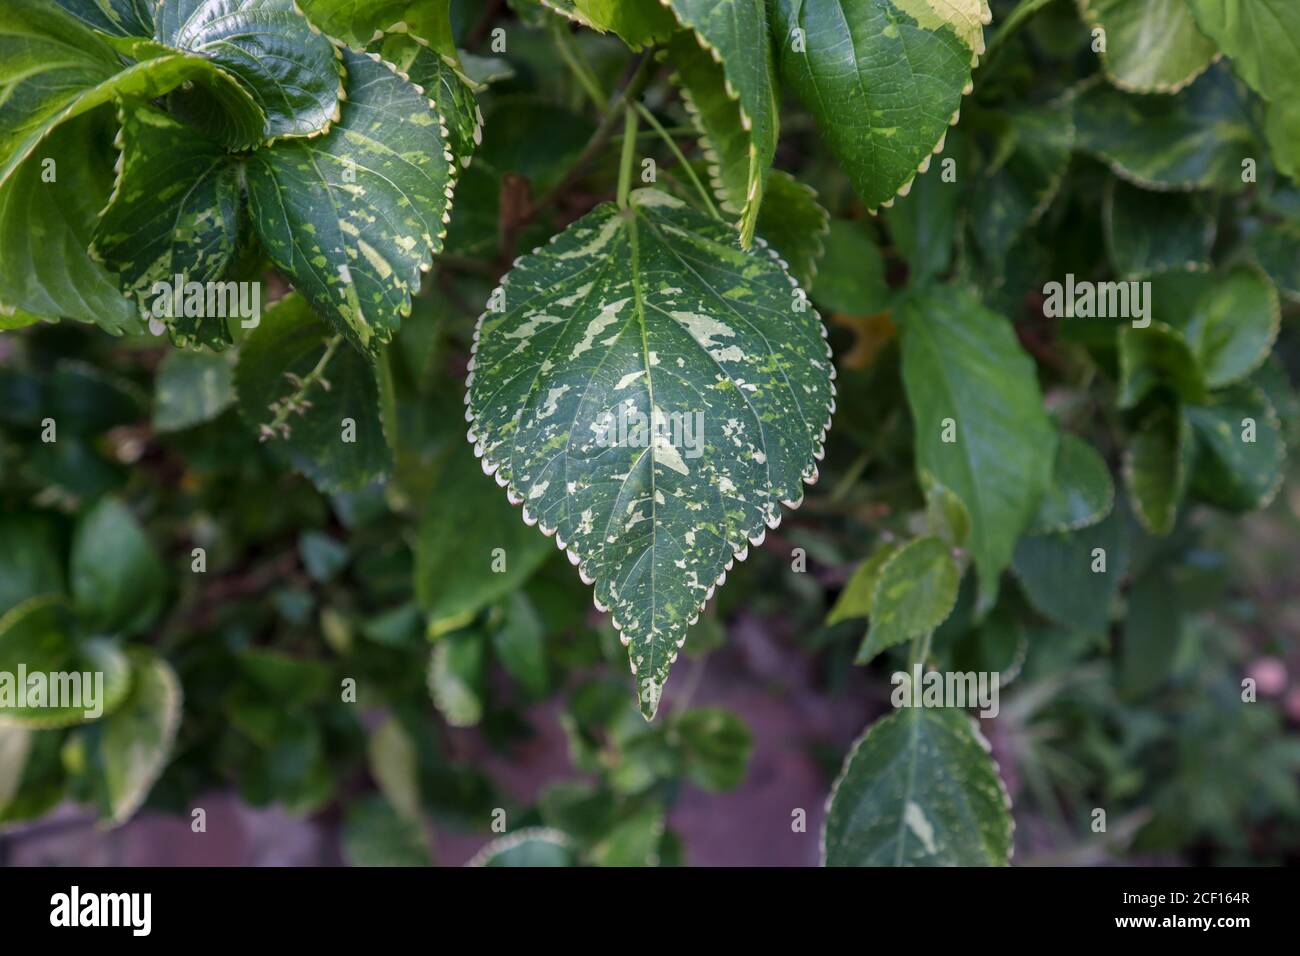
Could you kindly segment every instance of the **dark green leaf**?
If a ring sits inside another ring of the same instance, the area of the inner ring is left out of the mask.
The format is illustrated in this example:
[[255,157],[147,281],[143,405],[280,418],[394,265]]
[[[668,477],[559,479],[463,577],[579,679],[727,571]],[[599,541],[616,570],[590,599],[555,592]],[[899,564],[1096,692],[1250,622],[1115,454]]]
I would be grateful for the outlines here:
[[1187,423],[1181,416],[1166,410],[1160,410],[1152,415],[1131,439],[1124,460],[1124,478],[1138,520],[1148,532],[1158,535],[1168,534],[1174,527],[1178,510],[1186,492],[1191,465],[1192,445]]
[[105,498],[81,518],[73,535],[70,569],[70,586],[77,612],[87,626],[105,633],[133,633],[141,631],[150,624],[161,608],[166,590],[165,572],[156,552],[129,509],[115,499]]
[[889,289],[885,279],[883,259],[875,243],[868,235],[862,224],[845,220],[833,220],[825,244],[825,254],[821,260],[811,292],[815,301],[829,310],[855,316],[873,315],[888,307]]
[[1123,90],[1142,93],[1172,93],[1186,86],[1210,66],[1218,54],[1218,47],[1198,29],[1186,0],[1080,0],[1081,13],[1090,26],[1104,28],[1106,45],[1102,58],[1107,78]]
[[1188,405],[1186,414],[1196,441],[1196,462],[1191,488],[1198,497],[1232,511],[1258,510],[1265,507],[1272,501],[1281,485],[1286,451],[1277,414],[1262,391],[1254,384],[1243,384],[1212,395],[1204,404]]
[[1088,441],[1068,433],[1062,433],[1058,445],[1052,481],[1039,505],[1037,513],[1027,530],[1031,535],[1074,530],[1096,524],[1109,514],[1114,500],[1114,484],[1105,461]]

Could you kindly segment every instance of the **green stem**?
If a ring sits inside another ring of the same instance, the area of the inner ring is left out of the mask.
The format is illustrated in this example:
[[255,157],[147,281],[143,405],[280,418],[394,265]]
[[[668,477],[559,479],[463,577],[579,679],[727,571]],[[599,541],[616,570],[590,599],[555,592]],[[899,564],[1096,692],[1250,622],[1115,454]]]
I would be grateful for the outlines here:
[[299,378],[290,375],[296,390],[290,395],[273,403],[270,407],[275,413],[270,423],[264,424],[259,429],[261,441],[285,436],[289,433],[288,422],[290,416],[296,412],[302,414],[308,406],[302,404],[306,395],[322,379],[326,368],[342,341],[341,334],[332,337],[328,342],[324,351],[314,367],[305,377]]
[[557,19],[552,22],[552,34],[562,59],[578,81],[580,85],[598,109],[604,108],[606,100],[592,72],[573,45],[571,36],[565,23]]
[[711,216],[716,219],[721,220],[722,218],[709,193],[671,135],[664,128],[650,110],[638,101],[633,104],[637,111],[668,146],[682,168],[698,192]]
[[914,639],[909,658],[908,667],[909,673],[918,662],[923,668],[930,651],[932,632],[928,632]]
[[[631,182],[632,166],[635,160],[638,118],[638,111],[634,108],[624,110],[624,137],[622,145],[617,192],[617,204],[621,210],[627,208]],[[627,105],[637,105],[634,100],[628,99]]]

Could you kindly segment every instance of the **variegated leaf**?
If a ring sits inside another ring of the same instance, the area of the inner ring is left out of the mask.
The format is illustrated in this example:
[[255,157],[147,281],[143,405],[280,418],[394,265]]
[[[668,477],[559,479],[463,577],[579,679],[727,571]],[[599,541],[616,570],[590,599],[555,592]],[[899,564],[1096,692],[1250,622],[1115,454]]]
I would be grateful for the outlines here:
[[445,125],[433,101],[377,57],[346,51],[344,56],[350,87],[340,120],[323,138],[287,140],[257,152],[248,160],[247,179],[254,226],[273,261],[318,310],[360,348],[373,351],[389,340],[410,308],[410,300],[445,236],[456,169]]
[[475,450],[528,522],[555,536],[587,583],[594,583],[597,607],[610,610],[629,652],[644,715],[650,718],[688,628],[733,564],[781,520],[780,503],[795,507],[802,499],[802,482],[814,482],[833,403],[833,371],[821,323],[777,258],[766,247],[749,252],[736,247],[734,231],[654,189],[634,192],[626,211],[602,204],[553,240],[551,245],[519,260],[490,301],[478,330],[467,401]]
[[762,0],[662,0],[685,29],[674,37],[665,52],[702,138],[701,143],[708,161],[710,177],[724,210],[738,216],[742,242],[747,248],[753,238],[768,173],[775,151],[779,124],[774,65],[772,61]]
[[154,34],[154,3],[149,0],[52,0],[59,6],[91,28],[109,35],[127,37],[148,37]]
[[931,154],[942,150],[946,129],[957,120],[961,97],[972,88],[972,71],[984,49],[983,27],[992,20],[987,0],[772,0],[772,21],[782,75],[816,119],[820,132],[860,196],[870,209],[891,204],[895,194],[905,193],[918,171],[926,170]]
[[1078,0],[1081,14],[1089,26],[1105,30],[1106,46],[1101,55],[1107,77],[1114,85],[1129,92],[1148,93],[1172,93],[1191,83],[1219,56],[1218,46],[1198,29],[1187,0]]
[[426,92],[436,104],[446,123],[452,151],[461,166],[468,166],[475,150],[482,140],[483,115],[475,98],[475,86],[449,56],[439,53],[416,36],[406,33],[393,33],[378,40],[370,47]]
[[[133,104],[121,114],[119,178],[112,198],[101,216],[93,239],[92,254],[120,277],[121,286],[136,299],[141,310],[148,316],[159,298],[153,291],[156,282],[172,284],[178,274],[184,282],[208,283],[220,280],[235,254],[242,214],[240,172],[223,148],[164,113],[143,104]],[[220,349],[232,343],[225,319],[217,316],[187,317],[184,310],[173,309],[168,295],[166,308],[159,317],[171,328],[174,342],[180,346],[200,344]]]
[[173,49],[200,55],[240,80],[266,115],[265,138],[318,135],[337,117],[344,84],[337,55],[333,45],[295,8],[294,0],[159,0],[155,38],[159,43]]

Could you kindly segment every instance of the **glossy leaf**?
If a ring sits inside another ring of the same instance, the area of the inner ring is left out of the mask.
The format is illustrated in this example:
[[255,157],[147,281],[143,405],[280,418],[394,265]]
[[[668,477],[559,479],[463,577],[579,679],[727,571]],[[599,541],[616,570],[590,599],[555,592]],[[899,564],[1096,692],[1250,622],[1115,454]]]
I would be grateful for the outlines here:
[[870,210],[889,203],[901,191],[905,192],[919,170],[924,171],[932,154],[941,151],[947,128],[956,121],[962,96],[971,88],[972,70],[984,50],[983,28],[992,18],[985,0],[837,0],[831,3],[808,0],[775,0],[770,9],[782,77],[813,115],[829,148]]
[[831,792],[823,838],[823,857],[827,866],[940,865],[973,866],[1006,865],[1011,858],[1013,825],[1009,798],[985,741],[973,721],[960,710],[914,707],[897,712],[873,724],[853,747]]
[[150,0],[52,0],[55,4],[94,30],[110,35],[128,37],[149,37],[153,35],[155,3]]
[[1197,194],[1184,196],[1139,189],[1116,177],[1106,188],[1103,210],[1103,221],[1108,252],[1112,264],[1121,278],[1133,280],[1161,272],[1203,270],[1210,268],[1210,255],[1217,229],[1212,209],[1205,198]]
[[[116,274],[145,317],[157,317],[171,327],[173,342],[180,347],[198,344],[220,349],[232,343],[227,321],[237,312],[220,295],[210,300],[228,315],[189,316],[181,297],[172,293],[178,275],[183,283],[216,283],[233,261],[240,235],[242,208],[240,171],[220,145],[207,140],[187,126],[144,104],[134,104],[120,112],[122,152],[117,182],[110,201],[102,213],[92,241],[92,255]],[[159,282],[166,286],[161,295],[154,288]],[[203,313],[211,298],[205,294]]]
[[165,573],[157,553],[129,509],[115,499],[105,498],[83,515],[74,532],[70,560],[70,586],[77,612],[87,626],[103,633],[135,633],[147,628],[161,608],[166,589]]
[[1286,452],[1276,411],[1260,389],[1253,384],[1242,384],[1215,394],[1202,404],[1188,406],[1185,411],[1198,447],[1191,489],[1198,497],[1231,511],[1255,510],[1267,507],[1281,486]]
[[1250,268],[1239,268],[1217,278],[1197,300],[1192,311],[1176,322],[1196,356],[1208,387],[1214,389],[1239,381],[1256,369],[1268,356],[1280,327],[1280,305],[1276,289],[1264,275]]
[[741,251],[727,225],[705,217],[657,190],[639,190],[625,212],[609,204],[598,207],[543,249],[518,261],[492,300],[502,311],[487,311],[480,321],[469,394],[470,437],[489,472],[524,509],[524,519],[557,536],[626,641],[646,716],[650,716],[687,630],[734,562],[781,520],[780,503],[799,504],[803,482],[813,482],[832,406],[832,368],[820,323],[792,279],[769,250]]
[[1139,328],[1128,325],[1121,327],[1119,334],[1120,381],[1119,406],[1124,409],[1136,407],[1145,396],[1159,386],[1164,386],[1183,399],[1196,401],[1205,395],[1204,377],[1192,348],[1179,330],[1161,322],[1153,322],[1148,326]]
[[1154,414],[1130,440],[1124,459],[1124,478],[1138,521],[1152,534],[1165,535],[1173,529],[1180,505],[1185,495],[1190,473],[1192,448],[1187,422],[1181,417],[1166,410]]
[[292,0],[163,0],[158,9],[155,39],[168,47],[202,56],[241,81],[266,116],[264,139],[318,135],[337,117],[342,91],[342,74],[334,47],[300,14]]
[[436,105],[388,65],[349,51],[344,56],[349,78],[349,93],[340,119],[325,136],[310,140],[289,140],[255,153],[248,162],[248,190],[255,229],[275,264],[287,273],[299,291],[357,347],[373,353],[393,336],[434,253],[440,250],[448,221],[455,167]]
[[1114,484],[1105,460],[1086,440],[1068,433],[1062,433],[1058,442],[1052,480],[1027,531],[1032,534],[1077,530],[1098,523],[1110,513],[1114,500]]
[[1021,348],[1008,321],[980,305],[969,293],[955,288],[938,288],[912,294],[897,310],[902,338],[903,379],[915,423],[917,468],[927,472],[961,498],[971,515],[969,548],[979,573],[982,602],[991,605],[1000,572],[1009,564],[1016,538],[1032,519],[1040,499],[1050,484],[1055,448],[1054,430],[1044,411],[1033,364]]

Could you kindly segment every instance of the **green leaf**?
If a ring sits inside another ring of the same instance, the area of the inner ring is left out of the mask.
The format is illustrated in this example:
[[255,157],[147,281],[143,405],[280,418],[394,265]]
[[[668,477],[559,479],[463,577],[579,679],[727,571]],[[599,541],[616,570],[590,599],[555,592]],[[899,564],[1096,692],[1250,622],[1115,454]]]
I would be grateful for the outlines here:
[[547,676],[544,621],[523,592],[515,591],[508,598],[504,622],[492,635],[493,649],[503,668],[531,695],[541,697],[547,689]]
[[757,232],[785,261],[791,273],[803,288],[811,288],[818,269],[818,263],[825,251],[824,241],[829,231],[829,214],[819,203],[816,191],[781,170],[769,170],[767,185],[757,225]]
[[957,709],[906,708],[875,723],[853,746],[831,791],[823,837],[823,856],[826,866],[939,865],[974,866],[1007,865],[1013,851],[1010,800],[985,741],[973,720]]
[[64,577],[62,543],[58,527],[48,515],[32,512],[20,512],[15,514],[0,514],[0,540],[5,544],[0,550],[0,615],[27,599],[43,595],[64,593]]
[[1034,608],[1060,626],[1086,633],[1100,634],[1105,632],[1127,563],[1126,518],[1118,507],[1098,524],[1074,530],[1022,537],[1017,544],[1013,569],[1026,597]]
[[1010,563],[1015,540],[1031,520],[1050,482],[1055,450],[1055,432],[1043,408],[1033,362],[1022,350],[1008,321],[982,307],[968,292],[955,288],[935,288],[909,295],[895,312],[899,319],[902,341],[903,379],[916,427],[916,459],[918,472],[926,472],[962,498],[972,519],[969,549],[979,573],[982,606],[991,606],[1000,572]]
[[435,644],[431,656],[428,677],[429,690],[434,704],[449,724],[456,727],[468,727],[479,723],[483,717],[486,673],[486,650],[483,638],[479,633],[465,632],[445,636]]
[[961,192],[956,180],[944,182],[943,164],[951,159],[954,174],[965,155],[959,129],[955,128],[948,134],[946,156],[924,173],[918,174],[907,196],[899,198],[884,216],[894,245],[907,263],[909,282],[918,285],[941,276],[950,268],[957,231],[958,202]]
[[399,814],[384,797],[370,797],[353,804],[349,809],[342,832],[342,853],[350,866],[418,867],[431,865],[431,857],[421,823],[416,819]]
[[176,350],[168,352],[158,369],[153,410],[153,428],[159,432],[179,431],[215,419],[236,401],[233,378],[234,365],[231,355]]
[[1086,440],[1072,434],[1062,432],[1057,448],[1052,481],[1039,504],[1038,511],[1027,529],[1030,535],[1075,530],[1096,524],[1110,513],[1114,500],[1114,484],[1105,460]]
[[475,98],[475,86],[457,66],[455,61],[427,46],[417,37],[404,33],[393,33],[376,42],[371,48],[429,95],[437,105],[453,153],[462,167],[469,166],[475,150],[482,138],[483,116]]
[[497,489],[483,479],[481,467],[469,449],[456,444],[428,496],[415,543],[414,587],[419,604],[429,617],[431,632],[439,632],[447,627],[468,622],[479,610],[519,589],[552,552],[550,543],[525,526]]
[[414,820],[420,819],[421,806],[419,753],[415,742],[404,728],[399,718],[391,717],[372,733],[368,741],[367,756],[370,773],[393,808],[403,817]]
[[1124,478],[1138,520],[1148,532],[1157,535],[1167,535],[1174,527],[1178,509],[1185,495],[1191,466],[1192,445],[1187,420],[1165,409],[1154,413],[1131,438],[1124,459]]
[[945,132],[957,119],[961,98],[971,87],[973,69],[984,49],[983,26],[992,19],[986,0],[841,0],[815,3],[808,0],[776,0],[770,6],[782,77],[813,115],[828,146],[869,209],[889,204],[897,193],[905,193],[918,171],[924,172],[931,154],[942,151]]
[[60,753],[63,739],[62,734],[43,732],[23,727],[0,725],[0,829],[10,824],[40,817],[57,805],[64,795],[65,776]]
[[877,585],[883,567],[902,546],[902,542],[885,542],[857,566],[827,616],[826,623],[829,627],[848,619],[868,617],[871,613]]
[[1044,215],[1059,191],[1069,164],[1075,136],[1069,103],[1058,102],[1042,109],[1017,109],[999,118],[994,155],[986,159],[980,183],[974,187],[969,221],[977,240],[979,252],[1001,272],[1005,267],[1006,258],[1017,238]]
[[1241,384],[1212,395],[1202,404],[1187,406],[1185,412],[1196,440],[1196,463],[1191,488],[1199,498],[1231,511],[1261,510],[1273,500],[1282,484],[1286,451],[1281,434],[1281,425],[1276,412],[1260,388],[1252,384]]
[[638,679],[643,713],[650,716],[685,633],[732,565],[781,520],[780,503],[799,504],[803,482],[814,482],[833,403],[833,373],[823,327],[773,253],[737,249],[731,229],[654,190],[638,190],[626,210],[600,205],[543,249],[519,260],[491,301],[503,311],[486,311],[480,320],[468,398],[476,452],[513,502],[524,505],[524,518],[568,549],[584,581],[594,583],[597,605],[611,610]]
[[1300,303],[1300,257],[1295,254],[1300,245],[1300,222],[1287,221],[1262,227],[1249,238],[1249,250],[1255,262],[1268,274],[1283,296],[1295,303]]
[[584,25],[603,33],[613,32],[632,48],[637,49],[665,40],[674,30],[675,22],[666,2],[661,6],[658,0],[543,0],[546,6]]
[[1253,89],[1272,102],[1281,103],[1300,94],[1300,76],[1296,73],[1300,64],[1300,8],[1290,0],[1186,0],[1198,27],[1218,44],[1231,60],[1234,71]]
[[707,159],[711,181],[724,211],[737,215],[742,247],[750,247],[778,137],[779,117],[775,77],[763,0],[664,0],[684,29],[668,43],[664,56],[676,69],[675,79],[683,88],[684,100],[701,135],[701,146]]
[[[373,367],[363,354],[348,348],[333,348],[321,374],[324,382],[312,381],[303,391],[295,382],[305,382],[331,348],[330,330],[299,295],[284,298],[272,308],[242,346],[234,377],[240,412],[247,423],[256,428],[272,421],[276,413],[272,406],[298,394],[311,404],[300,414],[289,414],[287,435],[279,432],[267,438],[269,446],[326,493],[357,489],[383,475],[391,468],[391,456],[378,411],[379,396]],[[349,421],[355,429],[352,442],[346,441]]]
[[1277,336],[1280,325],[1280,305],[1277,290],[1262,273],[1247,267],[1239,267],[1206,286],[1191,312],[1173,321],[1181,330],[1198,361],[1208,388],[1217,389],[1245,378],[1265,361]]
[[1107,79],[1119,88],[1136,93],[1174,93],[1189,84],[1217,59],[1218,47],[1198,29],[1186,0],[1079,0],[1081,14],[1090,27],[1103,27],[1107,46],[1101,56]]
[[451,0],[299,0],[299,6],[310,21],[330,36],[358,48],[367,46],[382,33],[394,33],[403,26],[414,36],[429,43],[440,53],[451,55],[456,54],[450,18]]
[[1126,409],[1136,407],[1146,395],[1158,386],[1165,385],[1183,399],[1193,401],[1201,399],[1205,393],[1205,381],[1196,357],[1186,339],[1180,331],[1162,322],[1153,321],[1146,327],[1122,326],[1119,332],[1120,390],[1118,398],[1119,408]]
[[1214,66],[1187,88],[1174,95],[1136,95],[1124,93],[1107,84],[1094,83],[1083,90],[1076,99],[1075,120],[1079,147],[1105,161],[1117,175],[1142,188],[1162,191],[1217,188],[1234,194],[1243,190],[1242,161],[1259,155],[1247,96],[1224,66]]
[[569,867],[577,865],[577,855],[568,837],[560,831],[539,827],[524,829],[491,841],[466,866],[499,867]]
[[910,542],[898,549],[881,567],[870,609],[870,628],[854,662],[866,664],[884,649],[931,632],[948,617],[956,603],[961,574],[947,544],[938,538],[924,537]]
[[53,0],[54,3],[91,28],[105,34],[124,37],[151,37],[154,31],[154,3],[149,0]]
[[1209,269],[1211,262],[1210,254],[1216,233],[1216,223],[1210,203],[1200,194],[1174,195],[1137,188],[1117,178],[1108,183],[1104,197],[1103,222],[1109,258],[1117,274],[1128,281],[1157,273]]
[[734,789],[744,780],[753,746],[750,729],[736,714],[721,708],[695,708],[675,717],[671,726],[680,741],[686,775],[698,786],[712,793]]
[[[0,617],[0,723],[38,729],[64,727],[103,717],[120,705],[129,687],[128,661],[114,642],[104,639],[78,640],[73,636],[77,624],[69,606],[60,595],[43,595],[19,604]],[[25,695],[19,683],[26,674]]]
[[[142,313],[167,322],[177,347],[201,344],[220,350],[233,342],[226,321],[238,311],[229,309],[225,297],[205,295],[203,315],[191,317],[182,296],[171,291],[180,275],[182,284],[203,283],[206,290],[224,275],[235,255],[241,228],[241,172],[222,147],[196,134],[195,130],[142,103],[120,110],[122,152],[117,183],[93,236],[91,254],[119,277],[123,290],[135,298]],[[218,307],[218,314],[206,315],[208,300]],[[166,287],[160,295],[154,288],[160,282]]]
[[844,220],[833,220],[829,226],[829,233],[825,242],[826,250],[811,290],[812,297],[819,304],[832,311],[854,316],[871,316],[885,309],[889,301],[889,289],[885,279],[883,259],[877,246],[860,223]]
[[181,687],[169,663],[151,651],[137,648],[131,655],[131,688],[126,700],[108,719],[98,722],[85,731],[87,763],[103,819],[113,825],[121,824],[131,817],[142,804],[169,760],[181,716]]
[[89,116],[71,121],[48,136],[37,151],[21,164],[0,188],[0,244],[5,252],[0,258],[0,314],[22,312],[48,319],[68,318],[94,323],[114,335],[142,328],[135,307],[122,295],[115,277],[87,253],[97,216],[112,191],[110,148],[100,137],[99,117]]
[[74,532],[70,562],[70,585],[77,612],[88,627],[107,633],[138,633],[147,627],[161,610],[166,588],[165,571],[154,549],[129,509],[115,499],[105,498],[82,516]]
[[274,263],[288,275],[302,294],[358,347],[373,353],[393,336],[403,316],[409,315],[411,297],[445,237],[456,167],[435,104],[387,64],[347,50],[344,55],[350,89],[339,120],[323,138],[290,140],[256,152],[247,162],[248,190],[255,229]]
[[969,536],[971,524],[969,511],[959,496],[936,480],[927,472],[920,473],[920,482],[926,498],[926,522],[931,534],[943,540],[952,548],[963,548]]
[[167,47],[204,57],[241,81],[266,116],[264,139],[311,136],[322,133],[337,118],[343,89],[342,74],[335,48],[297,10],[293,0],[165,0],[158,9],[155,39]]

